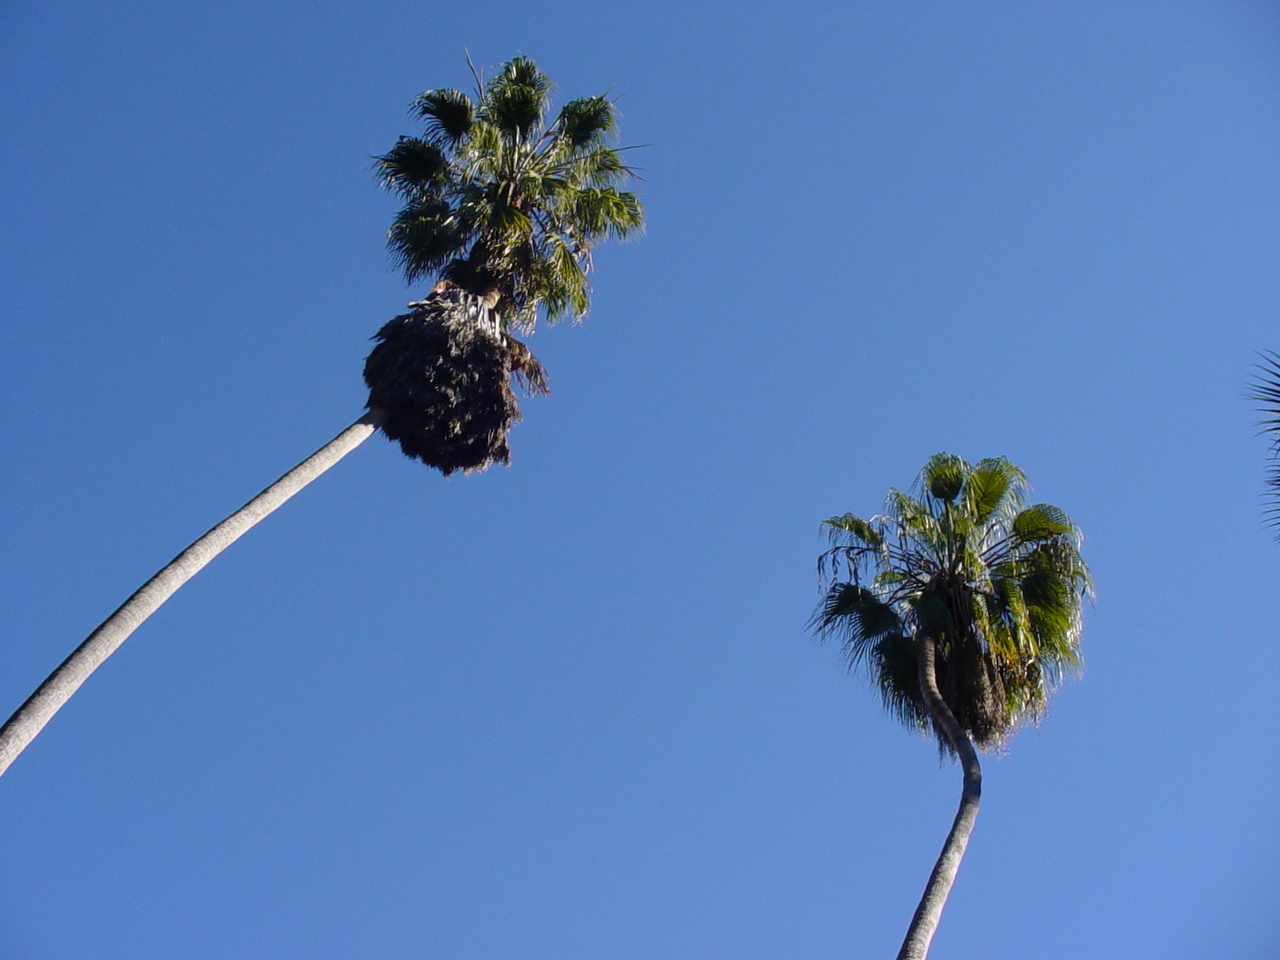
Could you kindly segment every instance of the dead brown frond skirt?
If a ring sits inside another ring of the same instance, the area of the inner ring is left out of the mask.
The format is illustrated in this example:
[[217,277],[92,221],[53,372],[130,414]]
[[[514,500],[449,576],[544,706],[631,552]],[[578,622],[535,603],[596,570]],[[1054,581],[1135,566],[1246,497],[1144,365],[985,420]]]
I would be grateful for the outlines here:
[[365,362],[364,377],[370,390],[369,409],[382,412],[381,430],[388,438],[398,441],[404,453],[448,475],[456,470],[480,471],[495,463],[509,464],[508,430],[522,418],[511,384],[512,355],[495,314],[480,298],[455,288],[435,292],[412,311],[389,321],[374,338],[379,341]]

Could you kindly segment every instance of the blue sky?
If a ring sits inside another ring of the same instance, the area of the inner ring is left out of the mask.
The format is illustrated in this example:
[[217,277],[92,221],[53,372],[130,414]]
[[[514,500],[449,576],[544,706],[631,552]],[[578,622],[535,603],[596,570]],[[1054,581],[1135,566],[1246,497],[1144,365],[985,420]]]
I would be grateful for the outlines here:
[[1006,958],[1271,958],[1278,948],[1275,598],[1280,549],[1260,523],[1266,447],[1246,392],[1257,350],[1278,347],[1280,13],[1268,2],[1189,2],[596,4],[47,3],[0,8],[0,82],[6,440],[0,558],[0,702],[12,709],[120,601],[193,538],[360,414],[367,339],[414,294],[389,267],[382,242],[395,202],[373,185],[369,158],[414,129],[404,108],[421,89],[468,84],[463,47],[484,67],[527,53],[571,96],[613,90],[644,175],[647,235],[600,251],[591,316],[535,335],[555,395],[526,402],[510,468],[443,480],[376,437],[236,545],[151,619],[89,682],[0,782],[0,958],[131,958],[741,959],[888,956],[896,949],[958,800],[959,772],[884,714],[864,682],[806,633],[823,517],[873,512],[935,452],[1009,457],[1083,528],[1099,595],[1085,625],[1086,676],[1062,688],[1045,720],[987,760],[983,812],[931,956]]

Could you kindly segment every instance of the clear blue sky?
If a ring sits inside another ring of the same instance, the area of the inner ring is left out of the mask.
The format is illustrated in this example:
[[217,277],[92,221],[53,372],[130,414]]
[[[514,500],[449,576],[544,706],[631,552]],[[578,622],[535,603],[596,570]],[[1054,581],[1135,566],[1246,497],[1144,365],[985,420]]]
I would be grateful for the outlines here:
[[387,265],[382,239],[395,203],[373,185],[369,158],[414,129],[404,108],[425,87],[467,85],[463,46],[485,67],[527,53],[572,96],[610,89],[622,97],[624,141],[643,144],[647,236],[600,252],[592,314],[534,337],[556,393],[526,403],[510,468],[444,481],[376,437],[205,570],[107,662],[0,783],[0,957],[4,960],[417,960],[815,960],[892,957],[956,806],[960,774],[894,723],[834,650],[806,637],[824,516],[873,512],[935,452],[1009,457],[1084,529],[1099,596],[1085,626],[1086,676],[1061,690],[1046,720],[987,762],[984,807],[932,956],[994,960],[1273,958],[1278,954],[1277,595],[1280,549],[1260,523],[1266,447],[1245,394],[1256,350],[1280,347],[1280,10],[1248,0],[609,4],[593,3],[113,3],[11,0],[0,8],[4,444],[0,566],[0,711],[8,713],[101,618],[186,543],[361,413],[368,336],[415,295]]

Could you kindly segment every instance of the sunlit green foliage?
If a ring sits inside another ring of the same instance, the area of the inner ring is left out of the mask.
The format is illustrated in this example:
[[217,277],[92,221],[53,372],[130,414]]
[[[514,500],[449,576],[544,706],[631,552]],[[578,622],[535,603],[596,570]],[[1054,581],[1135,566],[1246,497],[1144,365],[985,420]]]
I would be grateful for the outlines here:
[[[934,723],[922,697],[913,638],[923,632],[935,638],[938,689],[962,727],[978,746],[996,746],[1023,721],[1036,719],[1046,707],[1048,694],[1065,674],[1080,667],[1081,606],[1093,585],[1079,551],[1081,534],[1062,510],[1046,504],[1027,505],[1025,476],[1004,457],[971,464],[944,452],[933,457],[921,472],[913,496],[893,489],[888,496],[886,513],[867,520],[848,514],[824,521],[833,545],[818,561],[826,593],[810,623],[820,636],[839,638],[851,667],[866,668],[890,712],[908,725],[928,730]],[[952,750],[945,736],[934,730],[943,750]]]
[[441,276],[478,295],[497,294],[497,310],[505,323],[532,328],[540,311],[550,322],[568,315],[580,319],[588,309],[592,246],[603,239],[624,237],[641,229],[644,216],[636,194],[621,189],[635,176],[616,146],[616,106],[604,95],[567,101],[551,123],[546,123],[552,83],[531,60],[516,57],[485,84],[477,75],[476,98],[453,89],[427,90],[413,101],[412,112],[427,123],[422,137],[404,137],[375,163],[380,182],[406,202],[388,233],[388,246],[410,282]]

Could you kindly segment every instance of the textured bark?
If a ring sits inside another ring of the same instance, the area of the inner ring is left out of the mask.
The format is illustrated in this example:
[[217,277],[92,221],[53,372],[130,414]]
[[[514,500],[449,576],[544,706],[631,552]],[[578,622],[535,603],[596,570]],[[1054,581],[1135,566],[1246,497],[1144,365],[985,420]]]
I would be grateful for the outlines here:
[[379,413],[374,410],[354,423],[318,451],[292,469],[247,504],[199,538],[131,596],[66,659],[0,729],[0,773],[1,775],[97,667],[124,642],[130,634],[183,584],[233,542],[365,440],[379,424]]
[[930,877],[898,956],[898,960],[924,960],[958,870],[976,821],[981,793],[981,770],[975,748],[939,692],[936,671],[936,641],[931,635],[916,636],[915,647],[922,695],[938,729],[946,736],[962,764],[963,772],[962,798],[952,827]]

